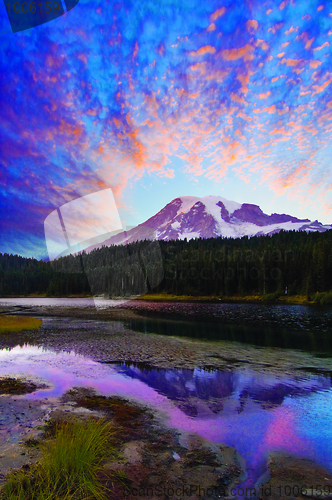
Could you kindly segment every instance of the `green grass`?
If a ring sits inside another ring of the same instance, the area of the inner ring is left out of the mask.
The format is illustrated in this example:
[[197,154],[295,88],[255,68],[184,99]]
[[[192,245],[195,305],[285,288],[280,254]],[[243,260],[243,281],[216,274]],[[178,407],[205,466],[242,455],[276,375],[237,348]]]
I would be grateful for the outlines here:
[[0,494],[0,498],[6,500],[105,500],[105,488],[99,478],[103,471],[103,461],[108,458],[116,456],[116,451],[112,444],[112,425],[102,420],[90,420],[85,422],[74,421],[58,423],[51,429],[52,439],[48,439],[39,446],[43,453],[43,458],[39,463],[32,466],[28,472],[21,470],[10,474],[5,485]]
[[328,292],[320,292],[322,293],[317,292],[313,297],[313,299],[315,303],[324,304],[332,304],[332,291]]
[[42,324],[42,320],[33,317],[21,316],[6,315],[0,314],[0,333],[19,333],[24,330],[38,329]]
[[215,296],[203,296],[175,295],[162,293],[158,294],[146,294],[137,298],[136,300],[140,300],[160,302],[218,302],[222,303],[225,302],[241,302],[258,303],[266,301],[278,303],[280,302],[290,304],[327,303],[332,303],[332,292],[319,294],[319,298],[313,301],[312,298],[308,299],[307,295],[284,295],[283,292],[275,292],[270,294],[260,295],[247,295],[221,296],[223,295]]

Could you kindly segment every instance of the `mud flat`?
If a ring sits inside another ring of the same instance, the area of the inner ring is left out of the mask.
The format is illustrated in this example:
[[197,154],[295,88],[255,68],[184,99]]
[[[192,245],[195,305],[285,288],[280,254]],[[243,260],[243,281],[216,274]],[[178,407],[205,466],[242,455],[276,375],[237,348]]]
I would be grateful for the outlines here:
[[[84,387],[74,388],[59,397],[29,399],[29,393],[48,381],[34,379],[11,382],[7,379],[3,384],[4,391],[0,398],[1,411],[0,424],[0,472],[3,481],[10,470],[23,467],[28,473],[32,464],[40,459],[41,453],[38,443],[44,439],[46,422],[72,419],[105,418],[115,423],[117,430],[116,437],[121,457],[115,461],[110,459],[105,465],[105,471],[118,471],[119,481],[109,482],[107,472],[101,479],[108,488],[112,488],[112,498],[134,498],[138,496],[152,498],[242,498],[251,497],[250,488],[255,487],[255,497],[272,498],[329,498],[331,474],[312,461],[285,454],[271,453],[267,470],[257,483],[247,484],[246,465],[236,448],[207,440],[195,434],[186,434],[166,425],[161,414],[156,410],[122,398],[102,395]],[[0,336],[0,348],[11,349],[18,345],[38,346],[58,353],[65,352],[79,354],[103,365],[127,362],[151,369],[170,369],[245,370],[249,368],[259,376],[272,374],[279,379],[288,375],[294,379],[307,378],[309,373],[330,379],[332,374],[332,361],[329,355],[318,357],[305,351],[270,347],[259,347],[238,342],[206,340],[136,331],[130,326],[142,320],[142,311],[129,307],[107,310],[64,308],[37,308],[20,312],[31,316],[39,312],[43,322],[40,328],[18,334]],[[309,487],[298,494],[296,487],[304,485]],[[244,396],[240,412],[250,399]],[[319,495],[319,484],[324,486],[323,494]],[[263,410],[269,411],[268,400]],[[172,306],[167,314],[173,315]],[[249,488],[249,496],[244,492]]]
[[[119,455],[104,461],[99,480],[105,485],[105,498],[119,499],[143,497],[155,499],[187,498],[191,500],[201,499],[234,498],[286,499],[293,498],[332,498],[332,474],[313,462],[282,453],[271,454],[268,464],[268,469],[255,485],[246,485],[246,464],[234,448],[207,440],[195,434],[181,433],[165,425],[161,414],[151,411],[150,407],[140,405],[124,398],[103,396],[88,388],[73,388],[58,398],[45,398],[33,401],[25,399],[24,395],[1,395],[0,400],[1,408],[0,475],[0,494],[8,473],[21,468],[27,475],[42,458],[40,444],[48,438],[47,429],[58,422],[83,421],[90,418],[107,420],[114,424],[115,433],[114,438]],[[17,381],[31,388],[35,381]]]
[[[100,477],[106,488],[112,492],[104,498],[135,498],[138,494],[152,498],[169,498],[181,495],[191,500],[199,498],[219,498],[228,494],[228,489],[243,480],[245,476],[242,459],[233,448],[212,443],[196,435],[181,434],[163,424],[162,417],[148,408],[118,397],[104,397],[87,388],[74,388],[59,398],[34,400],[33,403],[22,396],[1,395],[1,413],[0,470],[0,485],[5,483],[7,474],[16,469],[20,469],[29,474],[30,468],[43,457],[39,445],[45,438],[45,432],[48,426],[60,421],[67,422],[75,419],[79,421],[89,418],[102,418],[114,423],[116,444],[120,454],[120,459],[111,458],[104,463],[104,472]],[[110,484],[108,471],[113,479]]]
[[18,335],[0,335],[0,347],[9,349],[17,345],[29,344],[59,352],[74,352],[102,363],[122,363],[127,361],[141,363],[157,368],[173,368],[186,369],[204,368],[218,369],[248,367],[260,373],[268,372],[283,375],[302,376],[310,372],[328,375],[332,374],[332,359],[328,357],[324,358],[318,358],[306,352],[267,347],[263,349],[251,345],[228,341],[209,341],[148,333],[146,334],[132,330],[126,322],[120,321],[106,321],[86,320],[74,318],[43,317],[43,323],[40,329],[22,333]]
[[322,467],[309,460],[296,457],[283,453],[274,453],[270,455],[268,465],[271,478],[263,484],[260,489],[260,498],[264,500],[268,499],[273,500],[291,498],[327,498],[332,498],[332,474]]

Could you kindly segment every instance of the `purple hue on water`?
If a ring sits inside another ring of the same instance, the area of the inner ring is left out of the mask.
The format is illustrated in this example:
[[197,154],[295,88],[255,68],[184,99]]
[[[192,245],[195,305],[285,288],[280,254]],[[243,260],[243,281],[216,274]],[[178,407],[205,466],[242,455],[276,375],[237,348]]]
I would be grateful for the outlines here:
[[22,347],[17,346],[11,350],[0,350],[0,375],[35,377],[42,379],[51,385],[51,389],[42,389],[25,397],[32,399],[59,396],[72,387],[84,386],[93,388],[105,395],[115,394],[134,399],[161,411],[169,425],[185,432],[194,432],[214,442],[234,446],[246,461],[248,476],[247,484],[253,484],[265,470],[268,453],[272,451],[282,451],[312,459],[332,471],[332,395],[331,380],[327,376],[310,374],[306,377],[283,377],[270,374],[253,372],[250,368],[220,371],[194,370],[158,370],[130,365],[113,365],[99,363],[73,353],[55,353],[38,347],[26,345]]

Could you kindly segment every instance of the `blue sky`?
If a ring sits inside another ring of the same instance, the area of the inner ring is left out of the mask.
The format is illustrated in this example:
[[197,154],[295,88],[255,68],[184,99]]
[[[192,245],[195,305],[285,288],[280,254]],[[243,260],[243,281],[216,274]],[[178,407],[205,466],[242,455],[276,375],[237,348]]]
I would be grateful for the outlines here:
[[81,0],[74,9],[49,23],[15,34],[11,33],[4,5],[0,4],[0,71],[1,75],[0,114],[0,191],[1,233],[0,251],[40,258],[47,256],[44,234],[44,219],[56,208],[75,199],[102,189],[112,188],[123,221],[130,226],[142,222],[176,197],[183,195],[219,195],[235,201],[259,204],[265,213],[277,212],[331,223],[332,67],[331,63],[332,11],[327,2],[309,0],[259,1],[148,1],[104,2]]

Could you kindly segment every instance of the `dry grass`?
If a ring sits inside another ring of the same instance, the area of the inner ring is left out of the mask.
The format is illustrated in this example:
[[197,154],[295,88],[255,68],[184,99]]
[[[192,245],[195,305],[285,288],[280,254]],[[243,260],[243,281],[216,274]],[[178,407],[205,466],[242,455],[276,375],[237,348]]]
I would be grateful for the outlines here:
[[21,316],[6,315],[0,314],[0,333],[19,333],[25,330],[39,329],[42,324],[42,320],[33,317]]

